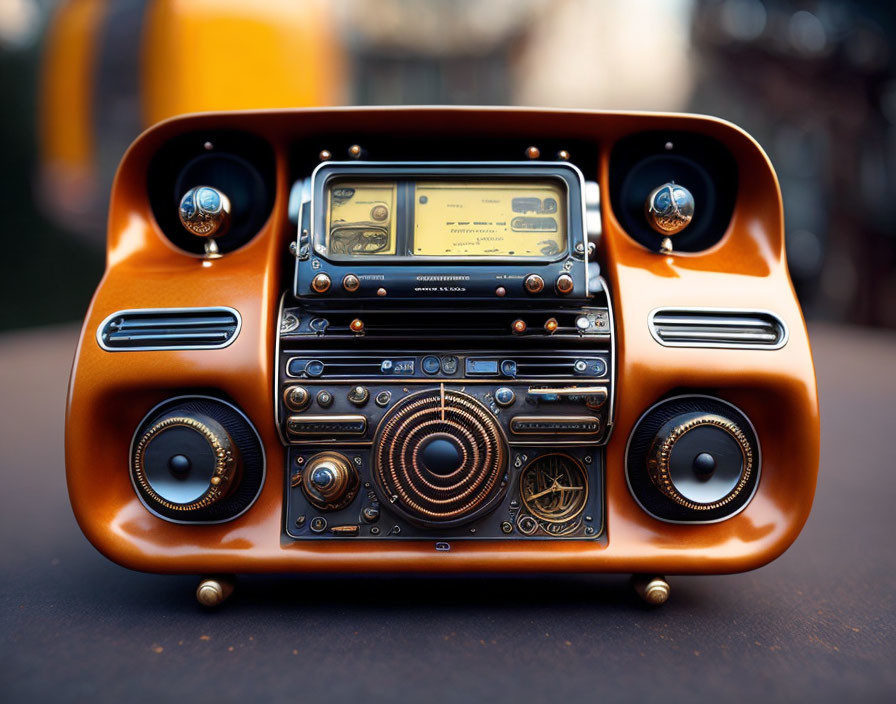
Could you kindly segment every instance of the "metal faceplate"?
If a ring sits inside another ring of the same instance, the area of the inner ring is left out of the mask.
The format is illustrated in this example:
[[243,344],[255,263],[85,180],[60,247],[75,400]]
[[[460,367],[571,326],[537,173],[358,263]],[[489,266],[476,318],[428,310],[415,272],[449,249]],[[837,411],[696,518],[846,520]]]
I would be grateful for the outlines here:
[[[586,227],[586,187],[581,171],[568,162],[523,163],[515,162],[326,162],[317,167],[296,198],[302,198],[298,220],[294,293],[297,298],[346,302],[350,300],[487,300],[498,303],[521,300],[546,303],[553,301],[585,301],[593,294],[589,284],[599,271],[593,261],[589,267],[588,231]],[[445,178],[470,181],[488,179],[551,179],[562,183],[567,197],[563,210],[565,214],[566,248],[548,257],[466,256],[462,251],[453,256],[414,256],[410,254],[410,221],[414,218],[407,207],[397,214],[405,229],[396,251],[384,256],[334,256],[325,246],[323,233],[326,227],[325,187],[329,180],[348,176],[363,178]],[[540,277],[544,284],[538,292],[526,287],[526,279],[533,275]]]
[[[295,447],[288,449],[287,506],[285,518],[285,532],[292,539],[417,540],[433,540],[437,550],[451,550],[451,541],[472,539],[549,540],[562,539],[605,540],[604,525],[603,449],[595,446],[566,447],[561,449],[511,446],[508,461],[495,501],[488,511],[461,525],[424,527],[408,519],[388,496],[384,496],[373,477],[370,447],[338,449],[357,468],[362,486],[347,508],[336,511],[321,511],[311,504],[301,487],[299,477],[305,464],[321,452],[319,448]],[[575,486],[576,495],[569,518],[558,518],[525,498],[532,493],[531,488],[550,467],[559,453],[563,462],[568,462],[577,483],[563,486]]]

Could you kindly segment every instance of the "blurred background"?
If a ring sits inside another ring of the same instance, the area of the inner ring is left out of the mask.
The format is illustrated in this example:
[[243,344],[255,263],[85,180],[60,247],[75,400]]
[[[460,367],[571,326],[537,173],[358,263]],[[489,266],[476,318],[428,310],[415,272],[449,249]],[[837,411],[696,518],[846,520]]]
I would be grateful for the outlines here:
[[790,271],[808,318],[896,328],[896,220],[890,220],[896,194],[896,5],[890,0],[439,0],[268,0],[254,4],[239,0],[0,0],[0,164],[0,292],[7,303],[0,308],[0,331],[81,319],[103,270],[106,205],[116,165],[130,141],[151,124],[172,115],[201,110],[352,104],[482,104],[702,112],[729,119],[749,131],[769,153],[782,184]]

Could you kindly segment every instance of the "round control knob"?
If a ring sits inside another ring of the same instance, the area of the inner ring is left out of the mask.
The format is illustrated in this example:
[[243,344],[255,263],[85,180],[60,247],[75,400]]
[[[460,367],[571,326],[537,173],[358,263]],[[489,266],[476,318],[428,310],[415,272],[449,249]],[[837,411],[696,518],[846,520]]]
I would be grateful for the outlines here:
[[754,469],[754,458],[752,445],[740,427],[730,419],[715,413],[693,412],[676,416],[659,428],[647,456],[647,465],[650,478],[657,489],[680,506],[701,511],[716,509],[734,500],[742,491],[749,481]]
[[311,398],[307,389],[301,386],[292,386],[287,388],[284,394],[284,403],[290,410],[298,412],[304,410],[309,405]]
[[218,237],[226,233],[230,223],[231,204],[229,198],[219,190],[210,186],[201,185],[190,189],[183,195],[180,201],[178,211],[180,222],[187,231],[196,236],[206,238]]
[[566,295],[572,292],[574,288],[574,279],[568,274],[563,274],[559,275],[555,283],[555,287],[558,293],[562,295]]
[[359,473],[347,457],[338,452],[324,452],[315,455],[307,461],[300,475],[301,486],[306,497],[311,504],[322,511],[339,510],[347,506],[356,496],[360,486]]
[[314,276],[311,282],[311,288],[317,293],[325,293],[331,288],[331,280],[328,274],[323,273],[319,273]]
[[514,391],[508,387],[499,387],[494,394],[494,399],[498,406],[507,407],[513,404],[515,399]]
[[432,355],[430,355],[423,358],[421,365],[424,372],[429,375],[437,374],[440,370],[441,364],[439,358]]
[[693,218],[695,205],[693,196],[688,189],[673,182],[669,182],[657,187],[649,194],[645,204],[645,217],[652,228],[661,234],[668,237],[677,234],[687,227]]
[[323,408],[328,408],[332,405],[334,398],[332,394],[326,390],[320,390],[317,395],[317,403]]
[[352,274],[348,274],[344,276],[342,284],[344,289],[348,292],[354,292],[358,290],[360,286],[360,280],[356,275]]
[[528,292],[533,294],[540,293],[544,288],[544,281],[542,277],[536,274],[529,274],[524,280],[524,287]]
[[206,259],[216,259],[221,257],[218,245],[213,238],[223,236],[230,226],[231,212],[231,204],[229,198],[222,192],[210,186],[201,185],[189,189],[181,198],[178,209],[179,220],[185,229],[194,236],[205,238],[204,250]]
[[370,391],[365,387],[360,385],[352,387],[347,396],[348,400],[353,404],[358,406],[362,406],[366,404],[370,397]]
[[134,438],[131,460],[131,475],[134,487],[144,504],[162,517],[183,521],[207,521],[226,520],[240,513],[255,499],[263,477],[263,459],[259,440],[252,427],[241,413],[227,403],[198,397],[169,403],[150,414],[139,427]]

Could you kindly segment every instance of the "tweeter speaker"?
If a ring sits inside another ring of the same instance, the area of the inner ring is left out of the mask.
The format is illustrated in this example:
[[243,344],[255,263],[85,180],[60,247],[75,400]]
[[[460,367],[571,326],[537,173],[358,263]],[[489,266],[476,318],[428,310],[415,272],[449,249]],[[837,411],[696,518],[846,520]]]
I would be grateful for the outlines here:
[[757,487],[761,462],[759,444],[753,426],[745,415],[730,403],[709,396],[681,396],[662,401],[651,408],[637,422],[630,437],[626,457],[626,476],[631,493],[645,510],[659,519],[674,522],[713,522],[730,517],[746,506]]
[[243,513],[255,501],[263,484],[265,464],[261,441],[255,429],[243,413],[234,406],[218,399],[197,396],[173,399],[153,409],[139,425],[132,442],[130,471],[133,486],[143,504],[159,517],[178,522],[207,523],[227,521]]
[[148,175],[149,198],[154,217],[167,238],[180,249],[197,254],[204,253],[204,242],[193,235],[181,223],[178,216],[183,195],[198,186],[208,186],[225,195],[229,202],[229,225],[226,236],[217,241],[218,249],[223,254],[238,249],[250,241],[264,225],[272,210],[276,191],[275,162],[272,149],[265,141],[251,135],[231,132],[181,136],[163,146],[150,164]]
[[612,152],[610,162],[610,195],[612,207],[617,219],[629,236],[650,250],[659,251],[665,235],[652,225],[648,216],[650,197],[658,188],[669,183],[683,187],[693,199],[693,211],[686,227],[674,236],[674,251],[697,252],[710,248],[722,239],[731,220],[738,188],[738,173],[735,160],[725,147],[713,139],[699,135],[670,132],[651,132],[633,135],[618,141]]

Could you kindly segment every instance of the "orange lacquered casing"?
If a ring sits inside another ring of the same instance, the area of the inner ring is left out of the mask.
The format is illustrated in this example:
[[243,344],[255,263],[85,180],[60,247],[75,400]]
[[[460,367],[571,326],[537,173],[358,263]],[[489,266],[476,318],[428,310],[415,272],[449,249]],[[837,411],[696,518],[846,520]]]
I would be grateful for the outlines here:
[[[340,571],[473,572],[544,571],[571,572],[727,573],[755,568],[777,557],[795,540],[809,513],[815,489],[819,454],[819,421],[815,376],[805,324],[786,268],[781,197],[774,171],[762,149],[745,132],[719,119],[683,115],[479,108],[377,108],[208,113],[172,119],[150,129],[133,144],[121,163],[113,189],[108,224],[107,270],[87,314],[72,373],[66,420],[67,481],[75,515],[86,536],[107,557],[130,568],[156,572],[331,572]],[[606,195],[601,199],[603,234],[598,256],[614,303],[617,353],[617,402],[615,428],[606,450],[605,541],[453,541],[450,552],[435,551],[433,541],[292,541],[283,532],[285,451],[277,435],[272,406],[278,304],[292,274],[283,256],[294,233],[286,212],[291,181],[304,175],[289,172],[289,150],[322,134],[377,136],[455,137],[587,141],[597,145],[601,193],[608,194],[610,151],[621,137],[653,129],[696,133],[714,138],[733,154],[740,176],[733,218],[722,240],[707,251],[661,256],[640,246],[621,229]],[[662,522],[645,513],[627,490],[624,466],[627,439],[636,421],[654,402],[679,390],[715,395],[738,406],[753,421],[761,447],[762,473],[755,496],[741,513],[718,523],[685,525]],[[259,499],[239,518],[217,525],[181,525],[156,517],[140,503],[129,478],[129,448],[134,431],[149,409],[168,398],[198,391],[228,398],[243,410],[260,432],[266,452],[267,474]],[[277,193],[271,217],[251,243],[211,263],[178,250],[165,239],[150,210],[146,187],[147,166],[157,149],[175,136],[205,129],[246,131],[269,141],[276,155]],[[97,328],[108,315],[122,309],[229,305],[242,313],[242,332],[232,345],[221,350],[105,352],[97,344]],[[659,306],[701,306],[773,311],[790,329],[787,344],[776,350],[675,348],[660,346],[648,332],[648,314]]]

